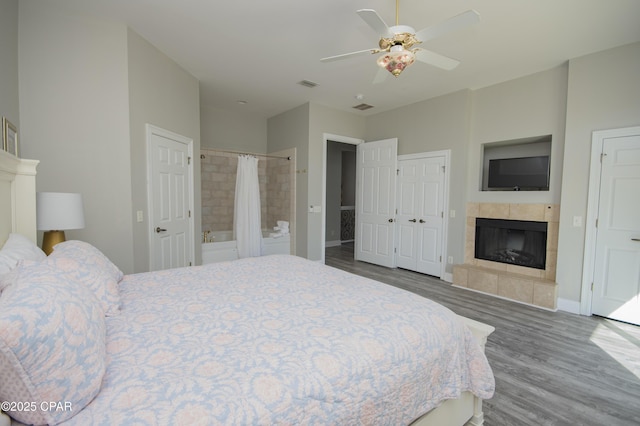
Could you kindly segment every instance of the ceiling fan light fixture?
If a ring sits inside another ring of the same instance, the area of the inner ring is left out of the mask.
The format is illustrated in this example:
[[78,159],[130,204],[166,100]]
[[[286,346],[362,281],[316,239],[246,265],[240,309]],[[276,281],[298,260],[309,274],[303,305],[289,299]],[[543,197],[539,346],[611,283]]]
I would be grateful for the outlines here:
[[396,77],[400,75],[404,69],[412,64],[415,60],[415,55],[413,51],[404,49],[404,47],[400,44],[392,46],[389,52],[382,55],[377,59],[377,64],[388,71]]

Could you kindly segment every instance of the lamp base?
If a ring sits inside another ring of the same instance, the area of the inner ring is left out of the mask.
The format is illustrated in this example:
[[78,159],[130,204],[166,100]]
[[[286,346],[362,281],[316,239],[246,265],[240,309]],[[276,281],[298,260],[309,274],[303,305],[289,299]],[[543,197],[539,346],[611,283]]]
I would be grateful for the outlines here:
[[48,257],[53,250],[53,247],[57,244],[65,241],[65,235],[64,231],[52,230],[54,231],[48,231],[44,232],[43,237],[42,249]]

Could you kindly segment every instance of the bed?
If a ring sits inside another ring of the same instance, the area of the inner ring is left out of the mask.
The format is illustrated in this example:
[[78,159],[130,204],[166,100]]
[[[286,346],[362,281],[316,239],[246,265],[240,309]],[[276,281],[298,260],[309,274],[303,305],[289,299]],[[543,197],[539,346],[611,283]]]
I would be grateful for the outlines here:
[[[483,424],[481,400],[492,397],[495,382],[482,348],[493,327],[460,317],[426,298],[371,280],[290,255],[277,255],[125,276],[96,248],[85,242],[69,241],[56,247],[50,257],[42,258],[32,246],[33,255],[0,277],[0,379],[0,401],[14,402],[6,411],[18,421],[37,424],[92,425],[144,424],[154,425],[239,424],[442,425]],[[22,207],[33,213],[34,203],[17,201],[16,197],[34,198],[35,177],[16,191],[16,167],[10,167],[3,180],[10,183],[0,195],[12,205],[0,242],[21,234],[25,246],[34,236],[35,222],[17,226],[15,220]]]

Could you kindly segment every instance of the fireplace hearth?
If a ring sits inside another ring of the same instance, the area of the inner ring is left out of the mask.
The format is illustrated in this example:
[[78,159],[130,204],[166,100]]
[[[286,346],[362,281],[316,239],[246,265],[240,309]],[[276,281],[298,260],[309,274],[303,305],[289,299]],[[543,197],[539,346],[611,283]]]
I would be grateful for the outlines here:
[[475,258],[496,262],[516,265],[544,270],[546,265],[547,222],[480,218],[476,218],[475,243]]

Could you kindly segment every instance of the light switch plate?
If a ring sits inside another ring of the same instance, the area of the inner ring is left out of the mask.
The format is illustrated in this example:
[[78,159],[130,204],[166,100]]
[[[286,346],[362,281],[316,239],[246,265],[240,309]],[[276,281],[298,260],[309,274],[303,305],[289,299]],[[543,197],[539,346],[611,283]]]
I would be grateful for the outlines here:
[[573,227],[581,227],[582,225],[582,216],[573,216]]

